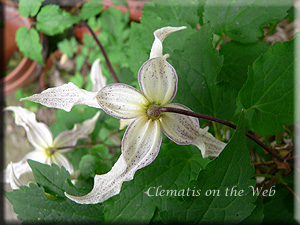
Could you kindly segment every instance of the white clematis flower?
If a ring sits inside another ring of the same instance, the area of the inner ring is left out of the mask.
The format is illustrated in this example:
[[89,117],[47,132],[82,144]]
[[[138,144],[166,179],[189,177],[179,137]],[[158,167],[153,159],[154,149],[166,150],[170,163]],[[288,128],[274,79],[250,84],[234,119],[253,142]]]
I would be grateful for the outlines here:
[[98,91],[102,89],[106,84],[106,78],[103,76],[102,71],[100,64],[100,59],[96,59],[93,64],[91,70],[90,78],[93,84],[92,91],[87,91],[76,86],[74,83],[70,82],[57,87],[49,88],[39,94],[35,94],[31,96],[20,99],[21,101],[26,100],[32,101],[50,107],[55,108],[62,109],[68,112],[72,109],[73,106],[78,105],[87,105],[96,108],[101,108],[97,102],[96,98]]
[[93,118],[85,121],[81,124],[75,124],[72,130],[65,131],[61,133],[53,140],[53,136],[47,125],[41,122],[37,122],[35,114],[24,108],[11,106],[4,109],[15,112],[15,123],[25,129],[29,142],[34,146],[35,150],[26,154],[22,160],[16,163],[9,164],[4,173],[4,180],[6,183],[10,183],[13,189],[21,185],[19,179],[21,175],[31,171],[29,164],[27,163],[27,159],[31,159],[42,163],[51,165],[53,162],[59,166],[64,166],[70,173],[74,172],[72,164],[69,161],[62,153],[67,152],[72,150],[72,148],[66,148],[59,150],[55,150],[55,148],[70,146],[74,146],[77,142],[78,139],[87,138],[93,131],[98,118],[101,112],[97,112]]
[[197,118],[190,117],[185,115],[167,112],[160,113],[159,107],[171,107],[187,110],[191,110],[185,106],[171,102],[175,96],[177,89],[177,75],[175,70],[166,60],[167,57],[162,55],[162,42],[166,36],[185,27],[165,27],[154,32],[155,40],[152,47],[149,60],[145,62],[139,70],[138,79],[141,90],[141,92],[134,88],[128,85],[119,83],[108,85],[101,89],[97,96],[98,103],[104,111],[114,117],[121,119],[121,128],[129,124],[122,141],[122,154],[111,170],[107,174],[95,176],[93,190],[85,196],[72,196],[66,193],[68,198],[82,204],[93,204],[101,202],[119,193],[123,182],[133,179],[135,172],[151,163],[157,156],[161,145],[163,133],[173,141],[180,145],[186,145],[193,144],[200,148],[203,156],[212,155],[218,155],[225,146],[225,143],[221,142],[208,133],[207,129],[201,129]]

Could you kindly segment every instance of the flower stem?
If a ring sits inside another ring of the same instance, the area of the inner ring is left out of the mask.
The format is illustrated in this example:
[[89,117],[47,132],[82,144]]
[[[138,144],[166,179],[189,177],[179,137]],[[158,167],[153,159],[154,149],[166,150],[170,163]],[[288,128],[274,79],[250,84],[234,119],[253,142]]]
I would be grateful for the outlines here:
[[104,56],[108,67],[111,74],[113,78],[116,83],[120,83],[120,82],[113,68],[106,52],[103,46],[100,41],[97,37],[93,30],[91,28],[86,21],[83,21],[85,25],[89,30],[93,37],[100,49]]
[[[93,145],[91,144],[89,145],[81,145],[69,146],[65,146],[54,148],[51,149],[51,152],[54,152],[58,150],[69,149],[69,148],[73,149],[82,148],[91,148],[97,145]],[[110,145],[106,145],[107,148],[121,148],[121,146]]]
[[[236,130],[236,125],[229,122],[225,120],[218,118],[202,114],[194,112],[176,108],[166,107],[159,107],[159,111],[162,112],[168,112],[177,113],[185,115],[208,120],[223,124]],[[254,136],[251,134],[247,132],[244,134],[251,139],[259,145],[264,149],[272,156],[278,160],[278,161],[283,162],[284,160],[280,157],[267,146],[260,141]]]

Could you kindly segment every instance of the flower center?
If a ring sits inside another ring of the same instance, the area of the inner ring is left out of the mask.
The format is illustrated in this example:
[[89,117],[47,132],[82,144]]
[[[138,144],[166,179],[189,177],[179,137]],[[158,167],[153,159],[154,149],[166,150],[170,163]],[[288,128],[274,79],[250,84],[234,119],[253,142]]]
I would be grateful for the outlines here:
[[162,113],[159,110],[159,106],[157,105],[152,104],[151,106],[150,104],[147,110],[147,114],[149,118],[154,119],[159,119]]
[[52,148],[48,148],[46,149],[45,150],[45,154],[49,157],[51,157],[54,153],[54,151],[52,151]]

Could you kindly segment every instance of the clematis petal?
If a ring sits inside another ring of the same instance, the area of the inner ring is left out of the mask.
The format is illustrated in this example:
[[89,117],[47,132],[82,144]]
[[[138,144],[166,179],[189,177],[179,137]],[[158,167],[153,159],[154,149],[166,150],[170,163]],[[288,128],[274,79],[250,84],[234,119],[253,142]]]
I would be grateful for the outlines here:
[[39,103],[46,106],[55,108],[62,109],[68,112],[72,109],[73,106],[78,105],[87,105],[96,108],[101,108],[97,102],[96,98],[97,92],[90,92],[79,88],[71,82],[67,83],[69,84],[64,84],[60,86],[52,88],[49,88],[39,94],[35,94],[31,96],[20,99],[22,101],[26,100],[34,102]]
[[167,36],[172,33],[181,30],[186,29],[185,25],[180,27],[164,27],[155,31],[153,34],[154,34],[155,39],[152,46],[150,54],[150,59],[157,57],[163,57],[163,48],[162,43]]
[[135,119],[120,119],[120,125],[119,129],[121,130],[125,128],[127,126],[131,124]]
[[95,60],[92,66],[91,71],[90,78],[92,82],[93,86],[92,91],[95,92],[101,90],[105,85],[106,87],[106,77],[104,77],[102,71],[100,63],[100,59],[96,59],[98,60]]
[[[61,133],[55,138],[53,146],[57,147],[70,146],[74,146],[77,142],[78,139],[83,138],[87,138],[89,134],[91,134],[93,131],[100,114],[100,111],[96,113],[94,117],[90,119],[85,121],[81,124],[75,124],[72,130],[65,131]],[[71,150],[69,149],[64,149],[64,152]]]
[[19,189],[19,187],[25,185],[24,183],[19,180],[16,176],[14,171],[13,164],[11,161],[9,165],[8,165],[10,173],[9,174],[9,178],[8,176],[9,182],[9,183],[12,189]]
[[127,129],[122,142],[122,154],[111,170],[107,174],[101,175],[96,175],[94,179],[94,185],[93,189],[89,194],[80,197],[65,195],[72,200],[82,204],[94,204],[102,202],[119,193],[123,182],[131,180],[137,170],[150,164],[156,157],[159,151],[162,139],[162,136],[160,124],[158,120],[148,120],[147,117],[142,117],[135,120]]
[[156,157],[159,151],[162,139],[162,134],[160,122],[159,120],[149,120],[147,116],[136,118],[136,120],[130,124],[125,133],[122,142],[122,153],[128,166],[132,167],[138,164],[138,169],[146,166],[153,161]]
[[4,179],[3,179],[5,183],[9,183],[11,180],[11,178],[12,168],[13,167],[16,178],[19,179],[22,175],[26,173],[31,172],[31,169],[28,163],[27,164],[27,159],[29,159],[45,163],[46,159],[46,154],[45,156],[44,152],[37,150],[30,152],[25,155],[22,160],[16,163],[13,163],[12,167],[9,164],[8,166],[4,171],[3,176],[4,174]]
[[20,107],[9,106],[11,107],[6,107],[5,110],[13,111],[15,114],[15,121],[16,125],[22,126],[26,131],[29,142],[37,149],[42,149],[47,148],[52,145],[53,141],[53,137],[51,132],[46,124],[39,122],[36,121],[36,117],[34,113],[24,108]]
[[[187,145],[193,143],[197,138],[199,135],[199,122],[197,118],[191,117],[185,115],[174,113],[163,113],[160,119],[161,120],[162,128],[164,132],[171,140],[180,145]],[[179,104],[172,103],[165,106],[168,107],[177,108],[191,111],[189,108],[183,105]]]
[[178,80],[177,75],[175,70],[165,59],[161,58],[155,58],[147,61],[143,64],[139,71],[138,79],[140,87],[142,91],[151,104],[152,103],[160,105],[164,105],[171,101],[175,96],[177,89],[177,84]]
[[206,127],[199,132],[199,135],[193,144],[198,147],[201,151],[203,157],[207,157],[211,156],[214,157],[218,156],[225,147],[226,145],[226,143],[222,142],[216,138],[211,134],[208,131],[208,127]]
[[106,86],[98,92],[97,99],[99,104],[104,111],[110,115],[120,119],[131,119],[146,114],[146,108],[148,104],[148,100],[136,89],[128,85],[120,83],[112,84]]
[[71,175],[74,171],[73,167],[71,163],[64,155],[57,151],[51,155],[51,158],[47,158],[51,160],[45,163],[51,165],[53,163],[57,164],[59,167],[63,167],[62,166],[66,168],[66,170],[68,170]]
[[119,158],[112,168],[108,173],[100,175],[96,175],[94,178],[94,186],[91,192],[86,195],[82,196],[74,196],[70,195],[65,192],[66,197],[78,203],[83,204],[96,204],[100,202],[102,202],[115,195],[119,193],[122,185],[123,179],[120,178],[123,173],[126,169],[127,166],[122,154],[121,154]]

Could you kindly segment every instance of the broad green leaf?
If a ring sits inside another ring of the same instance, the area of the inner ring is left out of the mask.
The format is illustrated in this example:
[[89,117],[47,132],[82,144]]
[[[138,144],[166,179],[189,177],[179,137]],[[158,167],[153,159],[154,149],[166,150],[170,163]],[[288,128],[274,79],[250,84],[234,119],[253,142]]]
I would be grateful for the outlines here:
[[42,2],[45,0],[20,0],[19,3],[19,11],[22,17],[27,17],[31,16],[32,17],[36,15],[42,4]]
[[[198,149],[192,146],[179,146],[175,144],[163,144],[158,156],[152,164],[136,172],[134,180],[123,184],[120,194],[110,199],[103,203],[105,207],[105,219],[107,222],[120,223],[129,222],[148,223],[154,215],[155,210],[161,210],[167,198],[168,197],[152,196],[152,192],[155,193],[155,188],[172,189],[179,189],[186,188],[186,186],[191,179],[195,179],[199,171],[206,166],[210,159],[203,159]],[[145,192],[149,191],[150,188],[150,197]]]
[[95,16],[101,12],[102,8],[102,1],[96,0],[92,0],[87,2],[83,5],[83,6],[80,12],[80,17],[82,20],[86,20],[91,17]]
[[22,53],[23,53],[24,57],[28,57],[34,60],[43,65],[44,64],[43,60],[42,51],[43,48],[39,41],[40,41],[39,35],[37,31],[33,28],[29,29],[27,27],[23,26],[24,27],[19,28],[16,34],[16,41],[19,48]]
[[264,207],[263,202],[261,197],[258,197],[255,204],[256,206],[254,210],[252,212],[250,216],[249,216],[239,224],[243,225],[258,224],[261,224],[264,218]]
[[221,69],[223,61],[223,57],[219,55],[219,52],[213,47],[212,40],[213,35],[209,26],[205,25],[196,33],[190,36],[188,40],[184,44],[181,51],[178,50],[172,53],[172,56],[169,61],[173,65],[177,72],[178,78],[178,87],[177,94],[173,102],[183,103],[194,111],[204,114],[214,116],[228,120],[230,120],[234,114],[236,106],[237,91],[232,88],[230,83],[217,83],[216,79],[217,75]]
[[10,192],[6,192],[5,195],[12,204],[13,204],[15,213],[18,213],[18,218],[26,224],[40,223],[43,224],[98,224],[103,222],[103,207],[100,205],[81,205],[74,202],[66,198],[64,199],[55,199],[46,196],[43,187],[39,187],[35,184],[31,183],[29,187],[23,185],[20,189]]
[[[273,187],[274,195],[270,196],[266,196],[263,200],[264,204],[264,219],[263,224],[290,224],[295,225],[300,224],[295,221],[295,217],[296,213],[293,202],[299,201],[291,192],[282,185],[278,184]],[[288,186],[293,190],[294,183],[293,178],[294,180],[294,174],[292,173],[285,177],[284,179]],[[294,173],[298,173],[297,176],[300,175],[298,170],[295,170]]]
[[232,41],[223,45],[220,50],[220,55],[224,55],[224,62],[222,68],[220,72],[217,76],[217,81],[222,82],[231,83],[236,90],[240,90],[246,81],[248,77],[247,73],[248,71],[248,67],[252,65],[255,60],[262,54],[266,52],[268,48],[266,42],[257,42],[249,44],[242,44],[238,42]]
[[264,33],[262,27],[274,22],[278,22],[286,16],[289,9],[292,5],[292,0],[218,0],[207,0],[204,10],[204,22],[209,23],[213,28],[214,32],[220,35],[225,34],[234,40],[245,43],[256,42],[258,37],[262,37]]
[[52,36],[63,32],[63,31],[79,21],[79,17],[74,16],[61,9],[58,5],[45,5],[41,10],[37,17],[37,21],[36,28],[40,31],[48,35]]
[[60,168],[55,164],[54,164],[50,167],[49,165],[43,164],[32,160],[28,160],[29,165],[32,169],[35,179],[38,185],[43,186],[46,192],[56,197],[65,198],[64,191],[77,192],[75,188],[72,184],[68,183],[68,180],[70,180],[70,175],[69,173],[64,167]]
[[[129,55],[129,61],[130,69],[135,72],[135,76],[137,77],[137,72],[143,63],[148,60],[152,44],[154,40],[153,32],[158,29],[167,26],[180,26],[195,27],[199,20],[197,13],[198,1],[190,0],[167,0],[163,1],[155,0],[154,1],[146,2],[143,9],[144,13],[141,19],[141,23],[132,23],[127,52]],[[185,39],[189,37],[195,30],[188,29],[174,33],[166,38],[163,44],[164,50],[164,54],[169,53],[171,54],[171,58],[173,57],[172,52],[175,49],[182,49]]]
[[282,43],[276,42],[267,52],[256,60],[248,73],[248,80],[240,91],[239,94],[239,100],[244,110],[252,116],[251,121],[252,129],[262,135],[266,135],[273,134],[277,131],[283,131],[283,125],[289,125],[293,124],[294,103],[294,64],[295,60],[294,55],[294,45],[292,41]]
[[194,222],[206,224],[208,223],[215,224],[221,224],[238,223],[248,218],[255,207],[255,202],[257,197],[253,195],[251,187],[255,186],[255,180],[251,179],[255,170],[250,164],[250,155],[245,143],[246,135],[245,137],[244,119],[242,114],[239,122],[238,127],[230,141],[220,155],[207,165],[205,169],[200,171],[197,180],[190,183],[189,188],[195,190],[188,197],[180,198],[175,198],[167,202],[167,213],[171,214],[168,218],[177,218],[176,222]]

